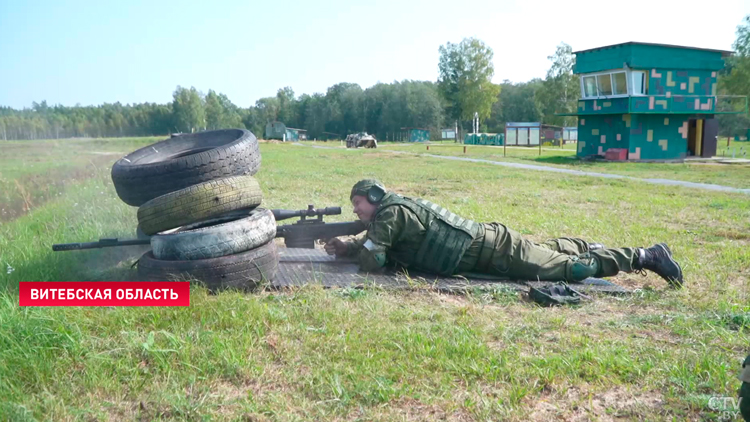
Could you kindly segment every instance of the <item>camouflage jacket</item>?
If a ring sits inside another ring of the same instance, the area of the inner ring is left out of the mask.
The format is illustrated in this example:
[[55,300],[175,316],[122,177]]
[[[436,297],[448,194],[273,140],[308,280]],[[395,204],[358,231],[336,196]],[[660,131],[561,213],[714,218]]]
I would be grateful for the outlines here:
[[[481,225],[457,216],[429,202],[418,199],[414,200],[389,193],[379,207],[366,232],[357,237],[354,241],[347,242],[347,256],[357,257],[361,270],[371,272],[379,269],[387,264],[447,275],[454,273],[460,267],[471,266],[462,260],[464,253],[472,242],[484,235]],[[438,244],[436,248],[425,244],[430,240],[450,240]],[[436,224],[438,220],[447,220],[450,216],[450,223]],[[443,243],[454,246],[446,248]],[[427,225],[433,226],[429,231]],[[424,257],[425,253],[432,256]],[[441,226],[436,231],[435,226]]]

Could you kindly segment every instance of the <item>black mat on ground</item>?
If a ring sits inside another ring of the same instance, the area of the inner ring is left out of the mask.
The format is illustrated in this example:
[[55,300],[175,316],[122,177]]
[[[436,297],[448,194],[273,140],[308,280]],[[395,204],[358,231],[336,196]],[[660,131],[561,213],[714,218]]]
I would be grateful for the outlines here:
[[[278,288],[316,284],[320,284],[326,287],[353,287],[374,286],[392,289],[399,289],[429,286],[437,290],[456,293],[468,290],[490,290],[502,286],[526,292],[530,286],[538,288],[554,284],[554,282],[547,282],[516,280],[490,280],[478,278],[450,277],[441,277],[427,274],[410,272],[408,276],[404,272],[388,271],[383,274],[369,274],[359,272],[357,264],[352,259],[343,259],[337,260],[320,249],[283,248],[279,248],[280,256],[279,269],[272,286]],[[571,287],[584,293],[630,294],[628,289],[601,279],[589,278],[580,283],[571,284]]]

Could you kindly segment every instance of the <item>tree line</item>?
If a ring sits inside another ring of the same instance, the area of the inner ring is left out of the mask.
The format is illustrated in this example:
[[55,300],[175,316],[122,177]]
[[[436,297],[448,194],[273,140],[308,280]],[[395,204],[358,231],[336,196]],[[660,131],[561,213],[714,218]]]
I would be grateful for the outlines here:
[[[408,80],[377,84],[366,89],[355,83],[339,83],[328,88],[325,93],[304,94],[297,96],[291,87],[280,88],[275,96],[258,99],[252,107],[243,108],[236,105],[224,94],[210,90],[205,94],[196,89],[177,86],[171,103],[163,104],[148,103],[128,105],[118,103],[95,106],[49,106],[45,100],[22,110],[0,107],[0,139],[143,136],[226,128],[245,128],[262,137],[268,122],[281,121],[288,127],[306,129],[310,138],[342,138],[351,133],[365,131],[375,135],[380,140],[394,140],[403,127],[428,128],[436,138],[443,127],[469,128],[475,111],[480,115],[481,131],[501,132],[506,121],[542,121],[555,124],[562,123],[562,119],[553,115],[559,102],[552,100],[560,78],[576,79],[572,74],[573,56],[568,45],[563,45],[553,57],[553,68],[546,79],[514,84],[508,81],[498,85],[491,82],[494,73],[492,49],[479,40],[469,37],[458,44],[448,43],[440,47],[440,77],[437,82]],[[564,108],[574,110],[576,97],[572,94]],[[569,124],[576,123],[569,117]]]
[[[492,49],[478,39],[468,38],[457,44],[447,43],[440,47],[439,76],[437,82],[408,80],[377,84],[365,89],[355,83],[340,83],[329,87],[325,93],[304,94],[297,96],[291,87],[280,88],[275,96],[258,99],[252,107],[238,107],[224,94],[210,90],[205,94],[195,89],[178,86],[174,92],[172,102],[165,104],[148,103],[123,105],[119,103],[90,106],[49,106],[45,100],[20,110],[0,106],[0,140],[57,138],[143,136],[226,128],[246,128],[262,138],[267,122],[281,121],[288,127],[306,129],[310,139],[342,138],[351,133],[366,131],[381,140],[393,140],[404,127],[428,128],[434,138],[440,137],[440,128],[469,128],[475,112],[479,114],[482,132],[503,132],[506,121],[536,121],[561,126],[576,126],[576,118],[559,116],[554,113],[575,111],[580,94],[579,77],[573,74],[575,59],[570,46],[562,42],[548,58],[552,63],[545,77],[519,83],[507,81],[497,85],[491,82],[494,73]],[[727,58],[726,67],[719,75],[719,94],[750,95],[750,15],[738,26],[734,57]],[[743,134],[750,124],[748,115],[720,115],[721,135]]]
[[[297,97],[291,87],[279,89],[276,96],[259,99],[254,106],[247,108],[238,107],[224,95],[210,91],[205,95],[194,88],[176,87],[172,103],[162,104],[148,103],[128,105],[118,103],[95,106],[48,106],[46,102],[33,103],[31,108],[17,110],[0,106],[0,138],[6,140],[46,139],[51,138],[144,136],[227,128],[246,128],[262,138],[266,123],[279,120],[289,127],[306,129],[310,139],[342,138],[351,133],[363,131],[373,134],[380,140],[393,140],[403,127],[428,128],[434,136],[444,127],[454,128],[457,119],[460,127],[470,127],[470,119],[453,118],[446,107],[435,82],[405,80],[400,82],[380,83],[366,89],[354,83],[339,83],[329,88],[326,93],[304,94]],[[536,107],[535,94],[544,83],[541,79],[526,83],[514,84],[507,81],[497,86],[499,92],[490,106],[490,117],[481,121],[482,131],[502,131],[506,121],[539,121],[545,115]],[[553,116],[544,120],[555,120]]]
[[[732,46],[735,54],[725,59],[725,67],[718,73],[719,95],[734,95],[747,96],[750,100],[750,15],[747,15],[737,28],[735,41]],[[722,115],[718,117],[721,136],[745,135],[750,126],[750,115],[746,114],[734,114]]]

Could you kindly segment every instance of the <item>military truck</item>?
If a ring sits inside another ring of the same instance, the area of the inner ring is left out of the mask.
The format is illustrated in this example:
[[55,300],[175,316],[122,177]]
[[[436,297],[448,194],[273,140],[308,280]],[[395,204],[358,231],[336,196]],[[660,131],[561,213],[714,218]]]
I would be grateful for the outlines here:
[[365,132],[359,132],[361,133],[351,134],[346,137],[346,144],[347,148],[356,148],[360,147],[369,148],[377,148],[377,141],[374,136],[370,135]]

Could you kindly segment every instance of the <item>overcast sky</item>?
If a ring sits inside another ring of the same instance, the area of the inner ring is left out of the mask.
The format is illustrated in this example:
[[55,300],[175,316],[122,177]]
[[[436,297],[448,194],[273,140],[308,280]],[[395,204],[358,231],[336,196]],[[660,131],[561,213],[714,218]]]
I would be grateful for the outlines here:
[[709,2],[671,1],[482,1],[408,0],[348,1],[193,1],[126,0],[122,1],[44,1],[0,0],[0,105],[22,108],[46,99],[49,104],[88,105],[106,102],[169,102],[176,85],[225,93],[237,105],[247,107],[263,96],[273,96],[280,87],[291,86],[296,94],[321,92],[338,82],[354,82],[366,88],[376,83],[408,79],[437,80],[438,46],[467,37],[478,37],[494,50],[495,82],[519,82],[544,76],[550,64],[547,58],[562,41],[571,45],[574,51],[623,42],[638,41],[731,50],[737,26],[750,11],[750,0],[716,0]]

